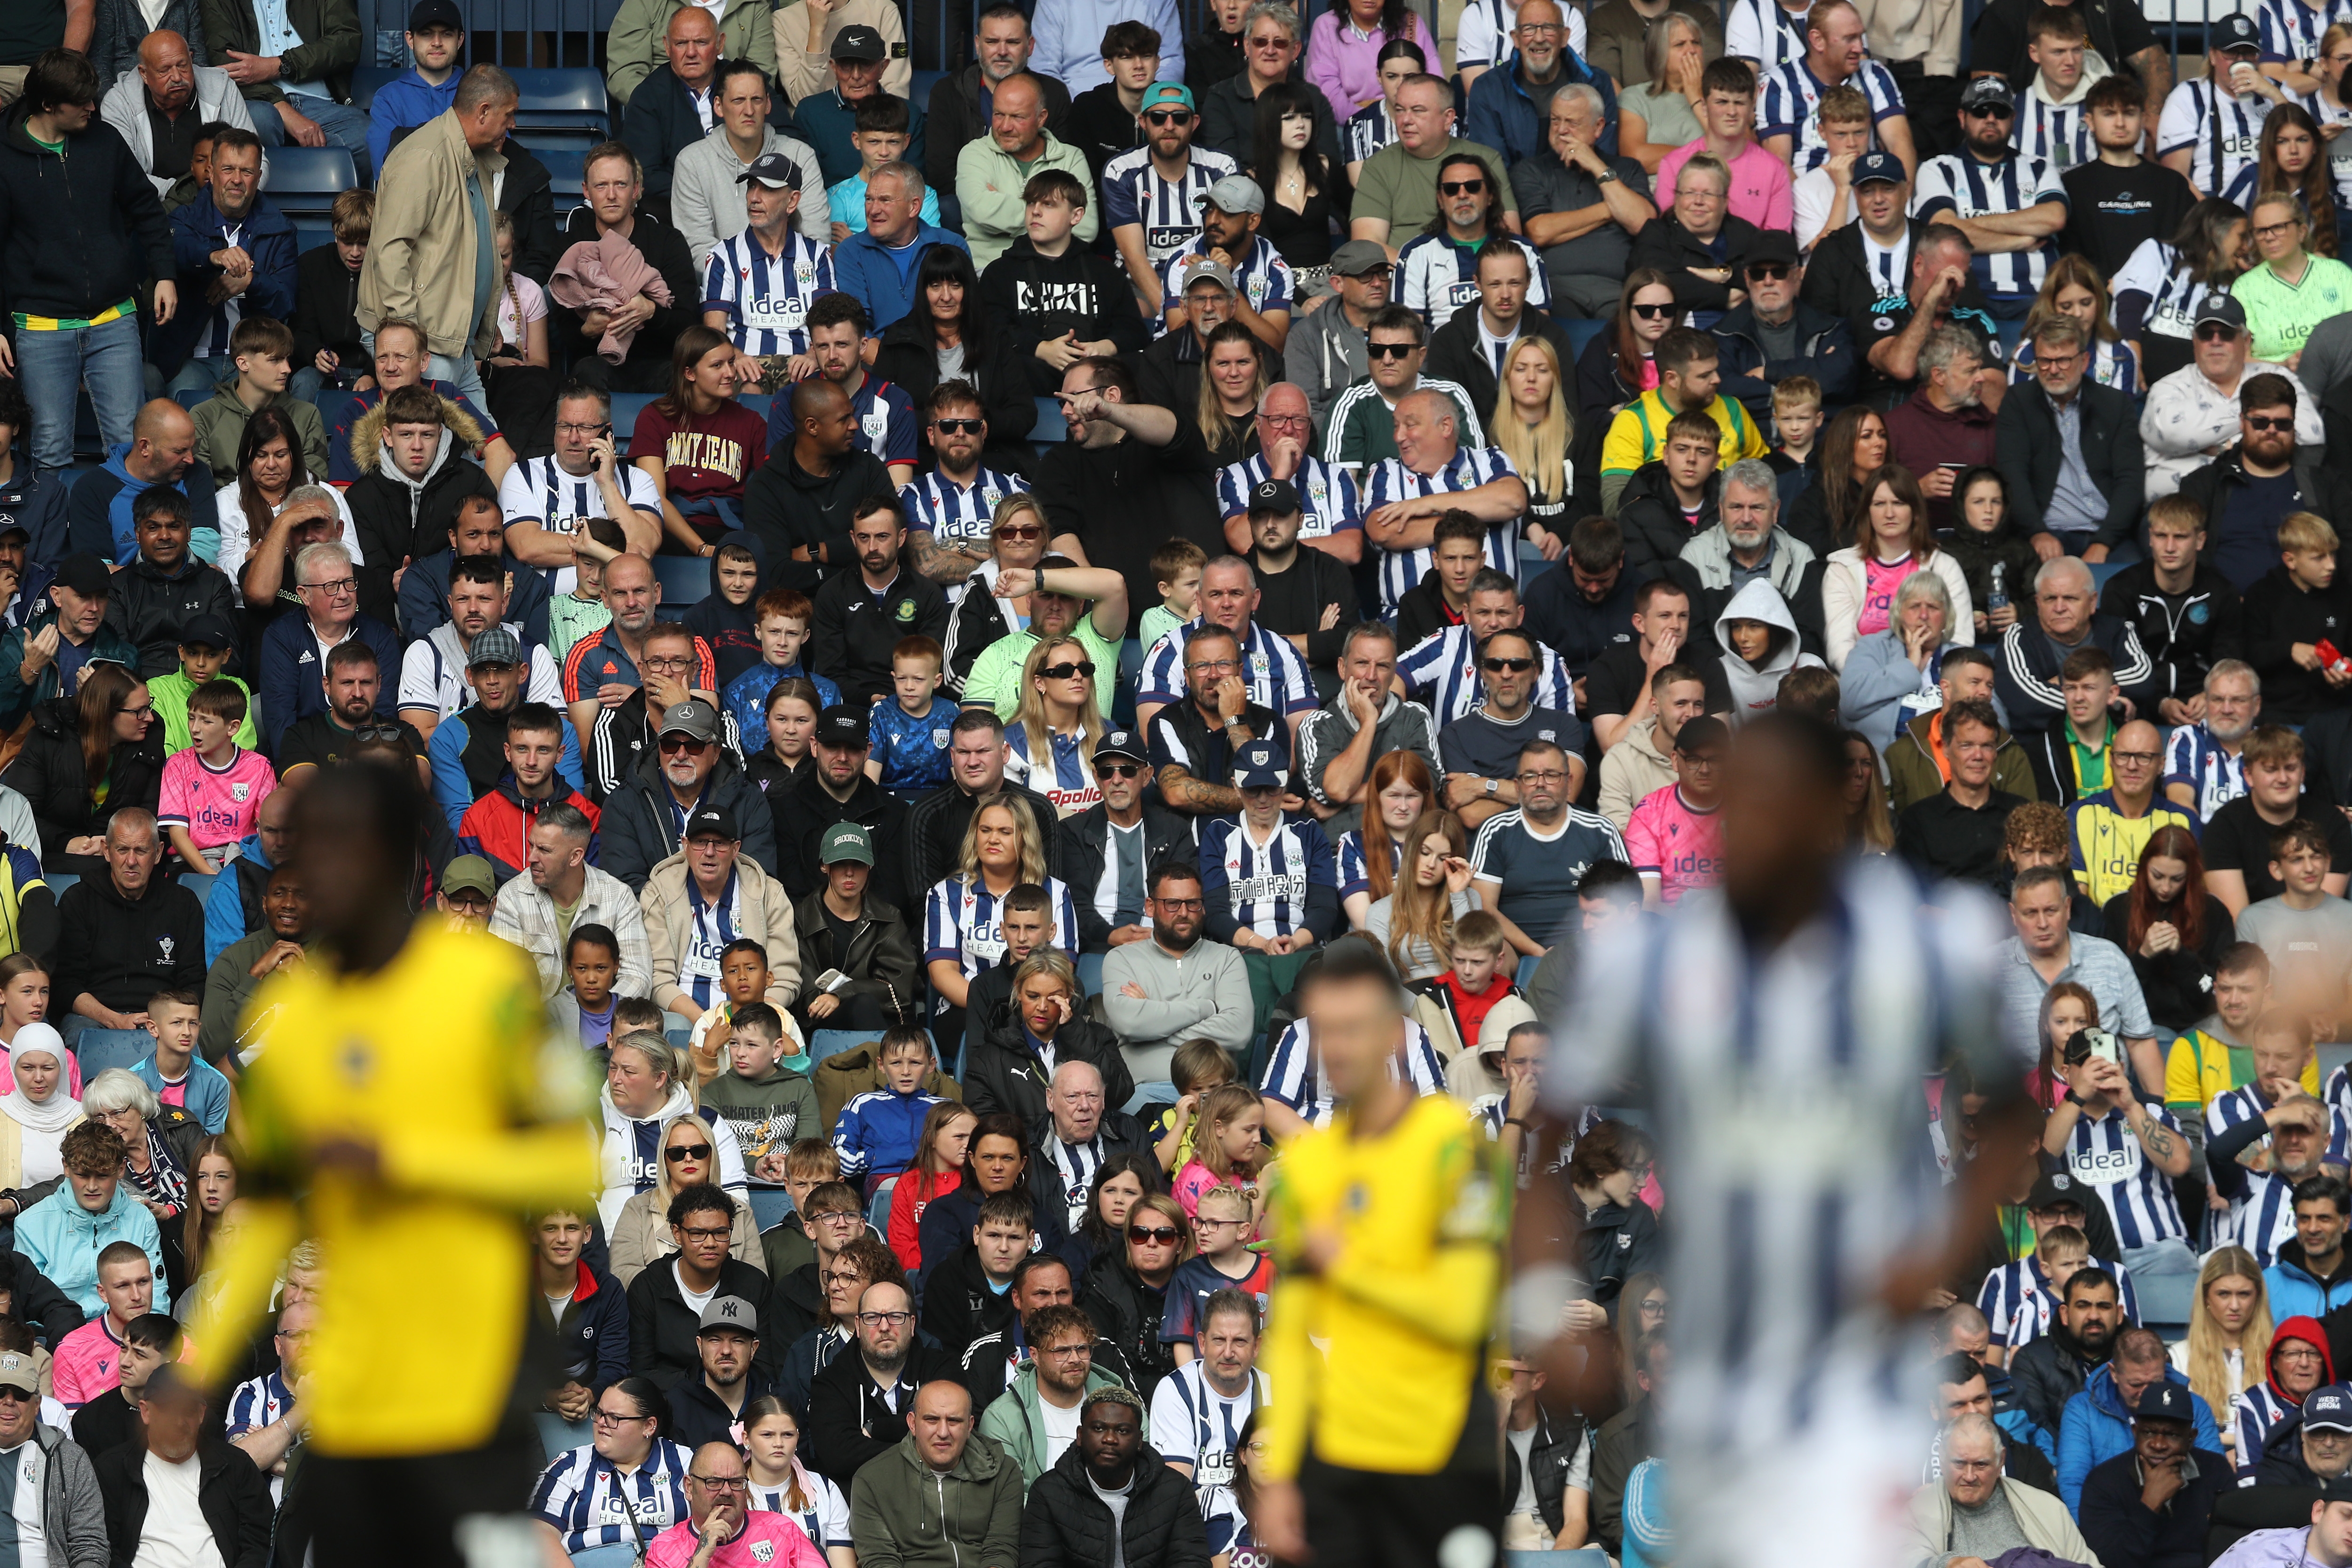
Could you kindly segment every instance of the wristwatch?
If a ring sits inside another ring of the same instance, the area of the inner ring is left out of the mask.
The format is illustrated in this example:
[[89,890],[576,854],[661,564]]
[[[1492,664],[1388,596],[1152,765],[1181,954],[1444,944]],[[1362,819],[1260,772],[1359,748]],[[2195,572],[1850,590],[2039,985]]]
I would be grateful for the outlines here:
[[1596,184],[1602,184],[1618,182],[1620,177],[1615,170],[1605,167],[1593,176]]
[[1494,797],[1498,792],[1498,781],[1491,777],[1484,781],[1484,793],[1486,797]]

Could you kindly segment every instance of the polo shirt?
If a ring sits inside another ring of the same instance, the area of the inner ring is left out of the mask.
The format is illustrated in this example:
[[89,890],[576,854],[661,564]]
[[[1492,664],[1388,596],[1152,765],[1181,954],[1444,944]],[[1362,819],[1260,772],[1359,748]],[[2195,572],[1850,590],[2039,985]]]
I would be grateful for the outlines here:
[[[1189,699],[1168,706],[1153,716],[1149,742],[1150,761],[1156,771],[1176,764],[1198,780],[1222,785],[1230,784],[1232,773],[1232,747],[1223,726],[1204,717],[1196,703]],[[1287,757],[1288,727],[1268,710],[1254,703],[1246,707],[1241,720],[1256,738],[1267,740]]]

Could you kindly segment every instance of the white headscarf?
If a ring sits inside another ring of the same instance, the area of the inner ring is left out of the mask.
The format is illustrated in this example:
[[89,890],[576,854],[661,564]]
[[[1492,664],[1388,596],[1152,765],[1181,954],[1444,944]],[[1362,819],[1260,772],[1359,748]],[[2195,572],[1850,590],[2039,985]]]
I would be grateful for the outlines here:
[[60,1072],[47,1100],[35,1101],[28,1094],[20,1077],[12,1089],[0,1099],[0,1111],[20,1128],[22,1180],[28,1184],[47,1181],[63,1174],[58,1147],[67,1130],[85,1118],[82,1108],[68,1090],[65,1072],[72,1058],[54,1026],[35,1021],[21,1027],[10,1047],[11,1063],[19,1063],[28,1054],[49,1054],[57,1062]]

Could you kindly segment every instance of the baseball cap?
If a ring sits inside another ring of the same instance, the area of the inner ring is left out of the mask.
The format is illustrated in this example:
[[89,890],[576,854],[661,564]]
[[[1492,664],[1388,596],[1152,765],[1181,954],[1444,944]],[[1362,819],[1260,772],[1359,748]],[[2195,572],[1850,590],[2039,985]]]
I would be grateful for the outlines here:
[[[236,647],[234,632],[225,618],[215,614],[207,613],[194,616],[183,626],[178,640],[182,646],[194,646],[225,650]],[[5,531],[0,531],[0,536],[5,536]]]
[[1213,205],[1223,212],[1234,215],[1263,214],[1265,210],[1265,195],[1255,180],[1242,174],[1228,174],[1216,180],[1205,193],[1195,198],[1195,205]]
[[2352,1503],[2352,1476],[2321,1478],[2316,1484],[2319,1500],[2329,1503]]
[[27,526],[10,516],[0,521],[0,540],[4,540],[13,535],[30,542],[31,531]]
[[1383,247],[1370,241],[1351,239],[1338,247],[1331,254],[1329,268],[1333,275],[1353,277],[1392,266]]
[[413,33],[421,33],[436,26],[446,27],[462,33],[465,29],[462,14],[453,0],[418,0],[408,16],[407,30]]
[[495,898],[498,889],[494,869],[487,858],[477,855],[463,855],[451,859],[441,876],[441,888],[444,892],[472,891],[488,898]]
[[798,165],[782,153],[768,153],[759,157],[736,178],[739,184],[757,181],[770,189],[798,191],[802,189],[802,176]]
[[2352,1384],[2337,1383],[2315,1390],[2305,1398],[2303,1407],[2303,1424],[2305,1428],[2352,1432]]
[[812,743],[843,747],[870,747],[868,715],[865,710],[847,704],[837,704],[825,708],[819,716]]
[[711,705],[698,699],[689,699],[670,708],[666,714],[658,733],[664,736],[674,732],[685,734],[706,742],[716,743],[721,737],[720,716]]
[[1268,741],[1253,741],[1241,747],[1234,754],[1233,762],[1233,783],[1237,788],[1282,787],[1287,784],[1286,759],[1282,751]]
[[2050,1173],[2038,1178],[2025,1202],[2028,1212],[2046,1212],[2063,1205],[2086,1210],[2084,1193],[2071,1175],[2064,1173]]
[[2167,1380],[2161,1380],[2143,1391],[2133,1412],[2137,1419],[2164,1419],[2187,1425],[2193,1424],[2194,1415],[2189,1388]]
[[[818,859],[821,867],[846,861],[872,867],[876,862],[871,837],[866,826],[854,822],[842,822],[826,830],[821,844]],[[1101,747],[1098,743],[1097,754],[1101,755]]]
[[0,1384],[14,1388],[22,1393],[37,1396],[39,1392],[37,1372],[32,1356],[18,1352],[0,1352]]
[[2255,19],[2242,14],[2233,14],[2215,20],[2209,39],[2209,47],[2215,52],[2230,52],[2241,49],[2261,50],[2261,37]]
[[884,38],[875,27],[864,25],[851,25],[841,29],[830,46],[830,58],[836,61],[880,62],[887,57]]
[[1960,100],[1960,107],[1963,112],[1990,107],[2014,108],[2014,98],[2005,79],[1996,75],[1974,78],[1963,90]]
[[1250,514],[1286,516],[1302,510],[1300,499],[1295,487],[1287,480],[1269,479],[1256,485],[1250,493],[1248,510]]
[[1882,151],[1874,151],[1864,154],[1856,160],[1850,176],[1850,186],[1856,189],[1866,184],[1876,183],[1902,184],[1907,177],[1902,163],[1892,154]]
[[1188,291],[1194,283],[1205,279],[1217,282],[1229,292],[1234,290],[1235,283],[1232,271],[1222,264],[1210,259],[1200,259],[1192,262],[1185,268],[1180,291]]
[[702,1309],[698,1321],[697,1336],[717,1330],[732,1330],[755,1338],[759,1337],[757,1311],[749,1301],[739,1296],[729,1295],[716,1298]]
[[1131,730],[1114,727],[1104,731],[1097,742],[1095,755],[1097,759],[1107,756],[1115,756],[1139,763],[1149,763],[1148,749],[1140,736]]
[[1743,267],[1767,262],[1793,267],[1800,258],[1792,233],[1779,229],[1760,229],[1751,238],[1742,258]]
[[2200,326],[2209,321],[2221,322],[2240,332],[2247,329],[2247,321],[2242,304],[2231,294],[2209,289],[2195,314],[2193,325]]
[[731,841],[740,840],[741,836],[735,814],[730,805],[713,804],[698,807],[688,819],[682,838],[688,840],[701,837],[717,837]]
[[502,625],[493,624],[475,637],[468,651],[467,668],[492,665],[510,667],[525,663],[525,658],[519,639]]
[[95,553],[81,552],[68,556],[61,566],[54,582],[85,598],[107,595],[110,591],[110,574],[105,562]]
[[1147,114],[1155,108],[1179,107],[1190,113],[1196,110],[1195,100],[1189,88],[1179,82],[1157,81],[1145,89],[1138,112]]

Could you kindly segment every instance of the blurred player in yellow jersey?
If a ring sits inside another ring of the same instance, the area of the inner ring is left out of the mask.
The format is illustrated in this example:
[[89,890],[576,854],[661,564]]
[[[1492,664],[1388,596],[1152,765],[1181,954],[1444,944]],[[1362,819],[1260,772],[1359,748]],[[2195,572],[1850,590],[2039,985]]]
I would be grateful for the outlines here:
[[299,1237],[316,1239],[323,1277],[302,1395],[311,1436],[289,1505],[310,1533],[312,1561],[337,1568],[474,1568],[538,1560],[524,1515],[537,1448],[516,1377],[523,1356],[532,1261],[520,1215],[527,1207],[583,1201],[596,1181],[580,1056],[550,1046],[531,962],[515,947],[412,913],[405,892],[427,802],[405,770],[359,762],[322,771],[296,805],[297,846],[320,945],[313,959],[268,981],[255,1005],[276,1008],[267,1043],[242,1079],[236,1121],[245,1223],[222,1247],[223,1283],[202,1319],[198,1374],[216,1384],[249,1339],[279,1265]]
[[1486,1564],[1496,1560],[1501,1523],[1495,1415],[1480,1372],[1492,1326],[1508,1215],[1496,1148],[1448,1096],[1420,1096],[1396,1076],[1405,1040],[1404,999],[1394,975],[1372,943],[1351,937],[1332,944],[1301,984],[1301,1004],[1323,1071],[1342,1106],[1329,1126],[1289,1140],[1276,1165],[1265,1221],[1278,1267],[1263,1366],[1277,1395],[1270,1409],[1269,1484],[1260,1484],[1251,1522],[1258,1542],[1279,1559],[1332,1568]]

